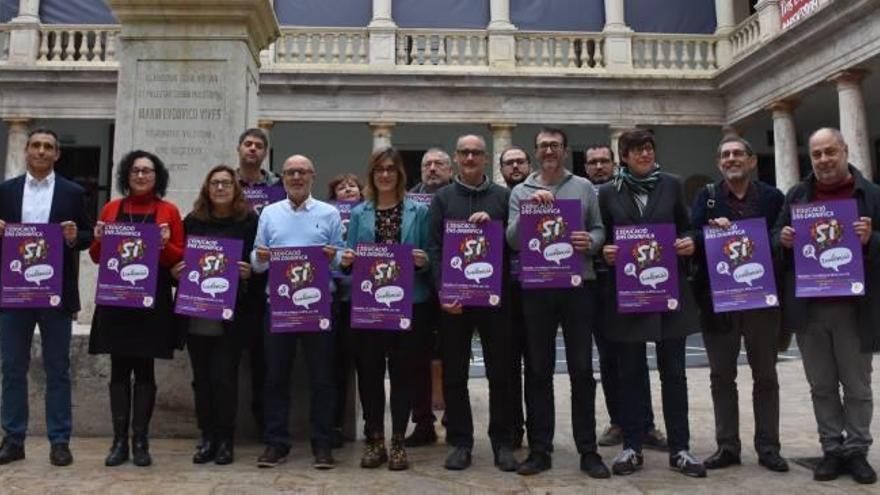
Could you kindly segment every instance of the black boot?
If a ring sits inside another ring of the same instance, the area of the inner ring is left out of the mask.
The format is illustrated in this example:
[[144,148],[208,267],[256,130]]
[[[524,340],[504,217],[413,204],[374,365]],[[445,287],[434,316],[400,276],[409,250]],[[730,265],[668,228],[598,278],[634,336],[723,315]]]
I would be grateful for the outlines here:
[[125,462],[129,459],[129,453],[128,434],[131,406],[131,385],[128,381],[123,383],[111,383],[109,386],[111,413],[114,433],[114,438],[113,443],[105,460],[105,465],[109,467],[117,466]]
[[217,450],[217,444],[212,433],[210,432],[203,432],[201,441],[200,442],[193,457],[193,464],[204,464],[214,460]]
[[234,460],[234,436],[232,432],[227,433],[219,433],[217,439],[217,446],[214,461],[217,465],[224,465],[231,464]]
[[133,404],[132,427],[132,455],[134,465],[143,467],[151,465],[152,461],[149,451],[148,438],[148,431],[155,401],[156,391],[156,386],[153,384],[138,384],[134,384]]

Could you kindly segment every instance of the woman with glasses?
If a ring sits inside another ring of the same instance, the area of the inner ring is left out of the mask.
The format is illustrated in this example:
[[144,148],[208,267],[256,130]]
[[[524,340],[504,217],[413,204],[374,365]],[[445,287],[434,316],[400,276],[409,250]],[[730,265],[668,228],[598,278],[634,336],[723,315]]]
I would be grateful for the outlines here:
[[[387,461],[389,470],[406,470],[409,465],[404,446],[404,437],[411,409],[411,381],[416,369],[418,350],[424,345],[420,340],[429,338],[426,323],[427,302],[429,297],[430,269],[426,252],[428,234],[427,209],[423,206],[405,198],[406,175],[402,158],[398,151],[391,147],[374,151],[368,162],[365,193],[366,201],[352,211],[347,240],[348,249],[343,253],[341,264],[347,270],[356,262],[354,248],[360,243],[406,244],[413,246],[413,262],[416,268],[413,299],[413,325],[410,331],[354,330],[355,354],[359,389],[365,422],[366,446],[361,462],[362,468],[377,468]],[[385,391],[384,386],[387,359],[390,378],[391,396],[392,435],[390,454],[386,451],[384,436]]]
[[[612,310],[608,311],[607,338],[618,342],[618,361],[622,404],[624,441],[623,450],[614,460],[611,470],[617,475],[631,474],[642,467],[644,460],[641,452],[646,430],[649,391],[644,377],[647,372],[646,342],[654,342],[661,381],[664,417],[667,429],[670,467],[688,476],[706,477],[705,466],[690,454],[689,447],[688,397],[685,367],[685,341],[687,336],[699,330],[697,307],[691,288],[686,279],[687,259],[694,254],[695,246],[682,186],[677,178],[662,172],[656,161],[654,136],[649,130],[634,130],[623,133],[619,141],[619,154],[622,161],[613,181],[600,187],[599,204],[607,234],[602,253],[609,266],[613,266],[619,255],[619,246],[614,244],[614,231],[617,226],[652,224],[674,224],[676,229],[674,248],[678,261],[679,308],[666,312],[623,314]],[[608,276],[609,308],[617,308],[616,277]]]
[[154,223],[160,227],[161,243],[154,308],[137,309],[97,305],[92,323],[89,345],[90,354],[111,354],[110,404],[114,433],[114,441],[104,463],[108,466],[118,466],[129,459],[128,431],[130,422],[132,433],[132,461],[137,466],[151,465],[147,436],[156,396],[156,384],[154,370],[154,358],[171,359],[175,348],[183,348],[173,314],[170,268],[182,259],[184,244],[184,232],[178,208],[170,202],[163,200],[169,181],[169,174],[163,162],[155,155],[146,151],[136,150],[125,155],[118,165],[117,188],[123,197],[105,204],[95,228],[94,241],[89,250],[92,261],[99,263],[103,228],[107,222]]
[[[246,199],[232,168],[226,165],[218,165],[209,170],[191,212],[183,221],[185,235],[242,240],[242,251],[229,261],[237,264],[240,276],[234,319],[225,321],[191,317],[180,317],[185,334],[193,373],[193,384],[197,422],[202,436],[193,458],[193,464],[203,464],[213,461],[219,465],[231,464],[234,459],[233,441],[238,399],[238,366],[247,328],[243,328],[244,316],[250,309],[246,297],[252,267],[247,261],[252,250],[257,227],[258,217]],[[181,273],[187,273],[187,265],[181,260],[171,270],[173,278],[179,280]]]

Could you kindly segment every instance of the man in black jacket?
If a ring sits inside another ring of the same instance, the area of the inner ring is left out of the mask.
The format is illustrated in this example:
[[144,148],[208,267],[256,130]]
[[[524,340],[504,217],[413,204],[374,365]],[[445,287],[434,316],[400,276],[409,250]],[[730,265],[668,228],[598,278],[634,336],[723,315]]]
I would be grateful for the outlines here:
[[[743,339],[753,377],[753,403],[756,431],[754,441],[760,465],[774,471],[788,471],[788,465],[780,455],[779,428],[779,388],[776,367],[777,340],[780,327],[781,312],[777,307],[715,314],[711,300],[705,256],[700,256],[699,284],[695,291],[699,300],[702,314],[703,337],[709,361],[711,386],[714,409],[717,451],[704,461],[706,469],[718,469],[741,463],[741,444],[739,434],[739,415],[736,379],[740,346]],[[753,179],[753,173],[757,165],[757,159],[750,144],[740,137],[726,137],[719,144],[717,165],[724,179],[701,189],[695,200],[692,210],[693,227],[698,239],[698,245],[702,245],[702,228],[706,225],[728,229],[736,220],[764,217],[769,229],[774,225],[784,200],[783,194],[774,187]]]
[[[452,447],[444,465],[449,470],[465,470],[470,464],[473,445],[473,424],[467,385],[473,330],[479,331],[489,384],[489,435],[495,456],[495,463],[502,471],[514,471],[518,467],[512,451],[512,420],[509,412],[510,374],[511,365],[509,328],[504,307],[507,294],[502,295],[502,307],[482,308],[464,307],[458,302],[442,305],[443,319],[441,340],[444,392],[447,420],[447,443]],[[430,222],[429,255],[438,292],[441,280],[442,252],[444,221],[448,219],[467,220],[477,224],[499,219],[506,224],[509,195],[508,189],[491,182],[484,172],[488,163],[485,139],[475,135],[464,135],[457,140],[455,156],[460,171],[451,184],[437,191],[429,211]],[[503,275],[507,277],[508,256],[505,251]]]
[[[848,148],[838,129],[825,128],[817,131],[809,138],[809,149],[813,173],[789,191],[774,230],[773,246],[786,258],[786,272],[783,308],[785,324],[796,332],[806,376],[809,383],[823,457],[814,470],[814,480],[831,481],[847,471],[859,483],[867,484],[876,483],[876,473],[867,461],[867,452],[872,442],[870,431],[873,408],[871,380],[873,352],[880,350],[880,216],[880,188],[867,180],[856,168],[848,163]],[[796,235],[810,235],[806,232],[795,232],[791,225],[791,205],[809,202],[848,199],[856,199],[859,218],[852,226],[852,231],[858,238],[863,248],[865,287],[863,296],[820,298],[796,298],[792,249]]]

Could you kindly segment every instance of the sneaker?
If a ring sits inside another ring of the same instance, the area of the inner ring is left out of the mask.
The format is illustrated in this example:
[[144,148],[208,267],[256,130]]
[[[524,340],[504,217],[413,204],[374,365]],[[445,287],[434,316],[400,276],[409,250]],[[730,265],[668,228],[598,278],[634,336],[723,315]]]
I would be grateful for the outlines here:
[[641,469],[644,463],[644,457],[641,453],[629,448],[624,450],[616,456],[612,462],[612,472],[616,475],[627,475],[632,474],[636,471]]
[[670,468],[678,471],[687,476],[703,478],[701,477],[706,477],[706,469],[703,463],[695,458],[688,450],[682,450],[677,453],[670,456],[669,460]]
[[436,443],[437,439],[437,435],[435,431],[433,423],[429,424],[417,424],[411,434],[405,439],[404,443],[405,447],[418,447]]
[[379,467],[387,461],[388,457],[384,442],[384,438],[380,437],[376,437],[368,440],[365,447],[360,464],[362,468],[371,469]]
[[407,470],[409,466],[407,455],[403,445],[405,441],[402,435],[399,436],[395,435],[392,438],[388,464],[388,470],[397,471]]
[[598,445],[603,446],[614,446],[622,444],[623,440],[623,431],[621,427],[617,425],[611,424],[603,431],[598,440]]
[[582,454],[580,460],[580,469],[593,479],[603,479],[610,478],[611,474],[607,467],[603,462],[601,456],[595,452],[587,452]]
[[844,462],[844,469],[851,474],[853,478],[857,483],[864,484],[874,484],[877,480],[877,474],[867,461],[865,453],[855,453],[848,456]]
[[668,442],[662,431],[656,428],[652,428],[646,433],[642,443],[643,447],[648,449],[666,452],[668,451]]
[[313,467],[319,470],[327,470],[335,468],[335,461],[332,455],[331,449],[328,445],[327,447],[315,447]]
[[257,466],[261,468],[273,468],[280,464],[285,462],[290,449],[286,446],[269,444],[271,445],[267,445],[262,455],[257,459]]

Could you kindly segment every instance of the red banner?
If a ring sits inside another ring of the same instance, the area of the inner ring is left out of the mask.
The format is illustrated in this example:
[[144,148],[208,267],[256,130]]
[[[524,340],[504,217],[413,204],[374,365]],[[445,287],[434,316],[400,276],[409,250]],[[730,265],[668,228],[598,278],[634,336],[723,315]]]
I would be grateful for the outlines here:
[[783,0],[780,2],[782,30],[785,30],[804,19],[810,16],[820,9],[820,0]]

